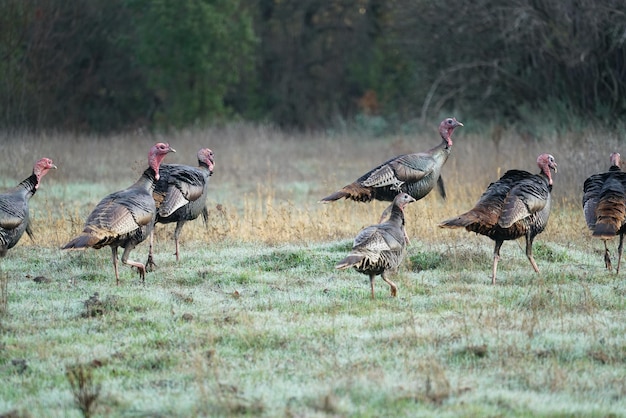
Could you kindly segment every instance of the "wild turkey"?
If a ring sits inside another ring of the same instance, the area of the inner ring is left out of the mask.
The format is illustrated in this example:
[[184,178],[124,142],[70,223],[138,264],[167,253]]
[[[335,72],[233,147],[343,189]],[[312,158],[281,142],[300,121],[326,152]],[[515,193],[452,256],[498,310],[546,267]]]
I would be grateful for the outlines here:
[[[209,177],[213,174],[214,164],[214,154],[209,148],[203,148],[198,151],[197,156],[199,167],[175,164],[167,164],[160,167],[160,178],[156,183],[153,195],[157,209],[156,223],[166,224],[176,222],[176,226],[174,234],[176,261],[179,261],[179,237],[185,222],[196,219],[201,214],[206,225],[208,218],[208,213],[206,205]],[[154,230],[150,236],[150,244],[148,260],[145,267],[150,271],[155,265],[153,259],[153,240]]]
[[145,283],[145,267],[142,263],[130,260],[129,255],[134,247],[145,240],[153,229],[156,216],[156,207],[152,194],[156,182],[159,178],[159,168],[162,161],[167,154],[176,151],[165,143],[157,143],[151,148],[148,156],[149,166],[135,183],[126,189],[110,194],[99,202],[87,219],[85,227],[82,233],[62,247],[62,249],[83,249],[88,247],[99,249],[105,246],[110,246],[112,250],[112,257],[116,279],[116,284],[119,285],[119,280],[117,251],[118,247],[123,247],[124,251],[121,259],[124,264],[137,267],[141,280]]
[[620,238],[618,249],[618,258],[617,273],[619,274],[623,249],[624,234],[626,233],[626,173],[621,171],[621,157],[619,153],[611,153],[610,158],[611,165],[608,172],[593,175],[586,179],[584,186],[582,202],[585,218],[589,229],[593,231],[592,235],[604,241],[605,251],[604,259],[606,268],[612,271],[612,266],[607,241],[619,234]]
[[497,181],[490,184],[473,209],[456,217],[443,221],[439,226],[443,228],[450,228],[463,227],[467,230],[487,236],[495,241],[492,277],[492,284],[496,283],[496,274],[500,248],[505,240],[514,240],[524,236],[526,240],[526,254],[534,270],[540,273],[532,254],[532,244],[535,237],[545,229],[550,214],[551,202],[552,179],[550,170],[557,171],[557,165],[553,156],[548,154],[542,154],[537,158],[537,163],[540,169],[540,173],[535,175],[521,170],[509,170]]
[[[442,139],[441,144],[425,152],[401,155],[393,158],[376,167],[360,177],[354,182],[344,187],[338,191],[322,199],[321,202],[326,203],[344,198],[362,202],[368,202],[372,200],[393,201],[398,192],[406,192],[416,200],[423,199],[437,184],[440,195],[445,199],[446,195],[443,179],[440,174],[443,166],[447,160],[451,151],[452,143],[451,136],[455,128],[464,125],[453,118],[446,118],[440,123],[439,132]],[[388,213],[384,212],[381,220]]]
[[406,205],[417,200],[406,193],[399,193],[393,201],[390,218],[383,223],[366,227],[359,232],[354,240],[353,247],[349,255],[334,266],[338,269],[346,269],[353,266],[358,272],[369,275],[371,290],[371,297],[374,298],[374,282],[375,276],[380,275],[385,282],[389,284],[392,298],[397,295],[397,285],[387,278],[387,273],[396,270],[400,265],[405,255],[406,239],[404,211]]
[[41,180],[47,173],[51,169],[57,169],[50,158],[41,158],[34,165],[32,174],[15,187],[0,195],[0,257],[6,256],[8,250],[13,248],[18,242],[25,231],[32,240],[33,236],[30,226],[29,209],[28,203],[30,199],[37,191]]

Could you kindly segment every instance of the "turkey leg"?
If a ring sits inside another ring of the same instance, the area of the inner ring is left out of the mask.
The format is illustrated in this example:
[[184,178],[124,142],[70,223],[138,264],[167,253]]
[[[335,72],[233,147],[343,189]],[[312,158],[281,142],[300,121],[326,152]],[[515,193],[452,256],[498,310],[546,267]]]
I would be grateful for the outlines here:
[[128,245],[124,250],[121,260],[123,263],[137,268],[142,282],[145,284],[145,275],[146,269],[144,264],[139,262],[128,259],[130,253],[135,246]]
[[113,262],[116,279],[116,285],[120,286],[119,285],[119,279],[118,266],[117,251],[117,247],[115,246],[111,246],[112,254],[112,260]]
[[532,266],[536,273],[539,273],[539,270],[532,253],[532,249],[533,237],[528,234],[527,233],[526,240],[526,254]]
[[[610,253],[608,249],[607,240],[604,240],[605,252],[604,256],[605,266],[609,271],[612,271],[612,265],[610,255]],[[618,263],[619,265],[619,261],[618,259]]]
[[373,299],[375,299],[374,284],[374,280],[376,275],[372,274],[369,275],[370,279],[371,295],[372,300]]
[[149,272],[153,271],[157,266],[154,262],[153,259],[153,247],[154,233],[154,229],[150,232],[149,247],[149,251],[148,258],[145,264],[145,270]]
[[624,233],[620,234],[620,240],[618,248],[618,262],[616,274],[619,274],[620,267],[623,249]]
[[391,296],[396,298],[397,294],[397,285],[393,282],[385,277],[385,273],[384,271],[381,275],[382,278],[390,287]]
[[181,233],[183,225],[184,225],[185,221],[178,221],[176,225],[175,232],[174,231],[175,248],[175,252],[176,260],[178,263],[179,259],[179,237]]
[[492,285],[496,285],[496,276],[497,266],[500,256],[499,252],[501,247],[503,243],[503,240],[497,240],[495,244],[493,258],[492,279]]

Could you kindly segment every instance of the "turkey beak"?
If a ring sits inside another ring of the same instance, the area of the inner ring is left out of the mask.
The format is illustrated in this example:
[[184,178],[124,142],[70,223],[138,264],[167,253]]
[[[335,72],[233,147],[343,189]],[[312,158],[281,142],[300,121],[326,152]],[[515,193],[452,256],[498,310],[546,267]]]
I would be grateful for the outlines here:
[[168,153],[171,152],[176,153],[176,150],[170,147],[168,151]]
[[554,162],[551,168],[552,168],[555,173],[557,173],[557,164],[558,163]]
[[464,126],[464,124],[458,121],[457,122],[457,126]]
[[57,166],[53,164],[48,168],[53,169],[57,169]]

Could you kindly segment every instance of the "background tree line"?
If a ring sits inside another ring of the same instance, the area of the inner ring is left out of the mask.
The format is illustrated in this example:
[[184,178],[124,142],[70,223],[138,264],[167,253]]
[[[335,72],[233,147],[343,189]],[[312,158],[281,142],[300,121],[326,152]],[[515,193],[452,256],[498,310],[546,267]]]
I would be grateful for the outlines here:
[[622,0],[451,0],[443,1],[421,0],[0,0],[0,126],[5,128],[48,129],[107,132],[138,127],[170,128],[240,119],[271,122],[281,126],[317,129],[372,116],[396,127],[453,113],[489,123],[526,123],[538,114],[571,124],[571,114],[582,120],[613,124],[626,113],[626,3]]

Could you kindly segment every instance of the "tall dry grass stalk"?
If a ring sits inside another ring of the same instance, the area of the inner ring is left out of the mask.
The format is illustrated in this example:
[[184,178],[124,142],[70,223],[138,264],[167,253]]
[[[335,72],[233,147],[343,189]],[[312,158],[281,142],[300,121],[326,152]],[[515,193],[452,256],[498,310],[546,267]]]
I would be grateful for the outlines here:
[[[383,139],[365,138],[347,135],[291,134],[265,126],[233,125],[154,136],[119,135],[103,138],[57,134],[14,137],[3,134],[0,151],[8,163],[0,166],[0,186],[13,186],[28,175],[35,160],[44,155],[53,158],[59,169],[47,176],[31,204],[38,245],[59,246],[80,230],[89,211],[106,194],[132,184],[146,166],[147,149],[156,141],[167,141],[179,152],[168,155],[165,162],[195,165],[195,152],[201,147],[210,147],[216,154],[216,168],[210,183],[210,220],[206,230],[199,221],[184,227],[183,241],[220,241],[226,239],[241,241],[259,241],[269,243],[337,240],[351,237],[362,227],[376,222],[386,204],[381,203],[363,204],[343,201],[325,205],[317,202],[319,198],[350,182],[374,166],[399,153],[423,151],[437,144],[439,140],[434,123],[432,131],[417,135],[400,135]],[[454,149],[443,171],[449,199],[444,203],[434,192],[407,212],[408,234],[426,240],[455,239],[458,235],[435,227],[440,220],[471,208],[485,188],[511,167],[537,172],[535,160],[538,154],[548,152],[555,156],[559,166],[554,185],[554,209],[548,232],[556,239],[583,236],[585,230],[580,205],[583,181],[588,175],[608,169],[609,153],[620,150],[621,143],[615,133],[594,131],[569,135],[553,136],[529,141],[511,132],[503,131],[497,149],[489,137],[458,129],[454,137]],[[158,226],[157,239],[168,239],[174,228],[170,226]],[[472,121],[463,121],[470,130]],[[26,239],[21,244],[32,245]]]

